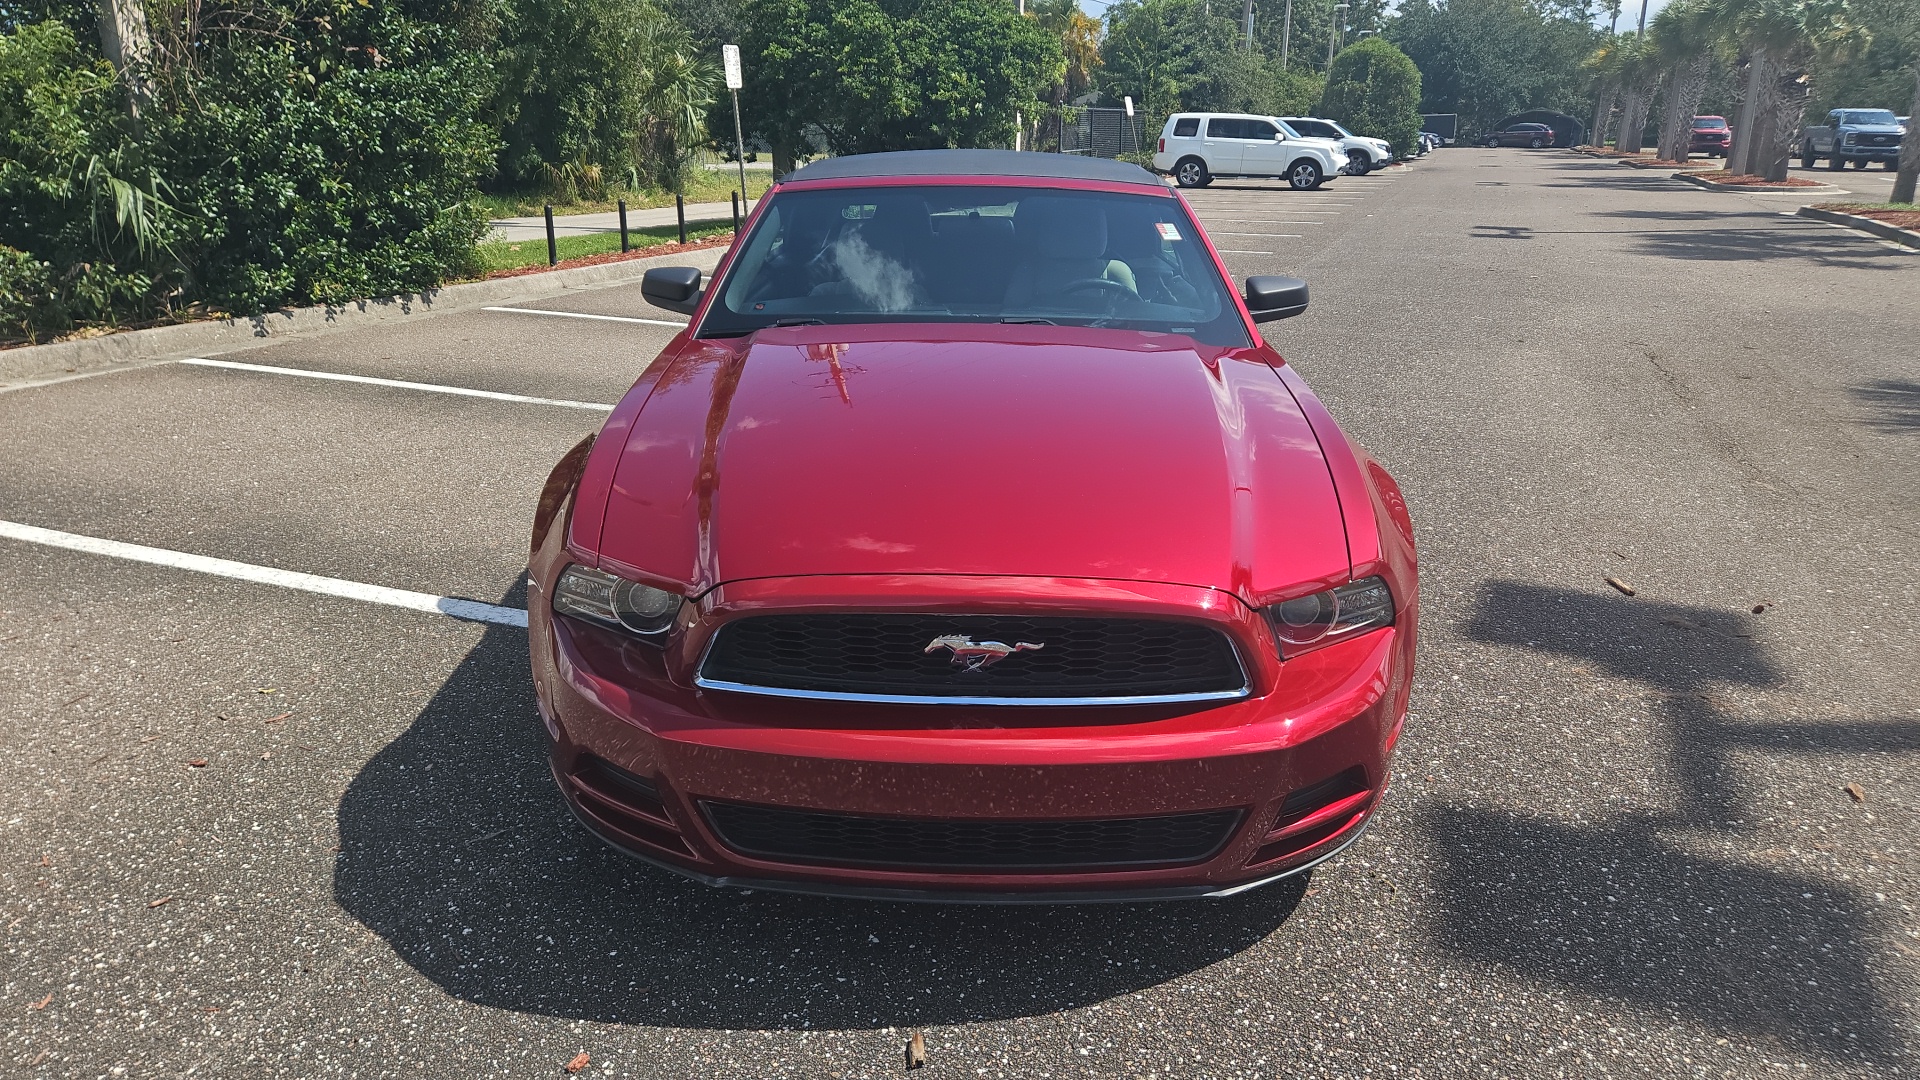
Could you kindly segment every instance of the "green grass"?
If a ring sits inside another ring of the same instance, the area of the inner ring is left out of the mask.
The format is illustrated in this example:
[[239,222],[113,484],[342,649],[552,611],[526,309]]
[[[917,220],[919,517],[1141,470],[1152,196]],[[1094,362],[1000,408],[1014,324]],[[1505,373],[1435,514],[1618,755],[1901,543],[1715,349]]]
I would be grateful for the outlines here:
[[[610,191],[605,199],[554,203],[556,214],[575,214],[614,211],[618,200],[624,198],[630,209],[669,207],[675,203],[672,193],[646,190],[624,192]],[[549,196],[539,192],[480,194],[476,199],[488,218],[536,216],[541,214]],[[738,190],[739,174],[735,169],[721,171],[698,169],[689,178],[685,198],[688,203],[727,202],[730,192]],[[747,190],[751,199],[760,198],[772,183],[771,172],[766,170],[747,170]]]
[[[543,237],[529,240],[483,242],[477,247],[485,273],[531,265],[545,265],[548,260],[546,241]],[[556,237],[556,249],[561,260],[620,251],[619,236],[617,232],[580,236]],[[635,249],[678,241],[676,226],[629,229],[630,245]],[[730,234],[733,229],[730,222],[688,223],[689,241]]]
[[1920,204],[1912,203],[1867,203],[1850,202],[1840,203],[1820,204],[1830,209],[1852,210],[1881,210],[1911,212],[1920,211]]

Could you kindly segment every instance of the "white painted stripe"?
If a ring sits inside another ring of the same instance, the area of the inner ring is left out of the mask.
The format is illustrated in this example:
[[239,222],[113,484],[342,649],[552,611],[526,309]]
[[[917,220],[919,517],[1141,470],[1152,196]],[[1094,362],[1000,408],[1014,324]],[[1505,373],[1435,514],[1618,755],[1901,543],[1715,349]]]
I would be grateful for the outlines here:
[[1329,223],[1321,221],[1278,219],[1250,218],[1238,217],[1240,218],[1214,218],[1210,220],[1222,223],[1244,223],[1271,224],[1306,225],[1324,225]]
[[1280,234],[1210,230],[1213,235],[1232,236],[1243,236],[1273,238],[1302,238],[1302,234]]
[[290,589],[437,614],[465,621],[476,621],[523,628],[527,626],[527,611],[469,600],[393,588],[73,534],[0,520],[0,536],[20,541]]
[[1271,255],[1275,253],[1271,251],[1261,251],[1234,249],[1216,249],[1223,254],[1240,254]]
[[684,328],[688,323],[665,320],[552,310],[496,306],[481,309],[490,312],[549,316],[680,328]]
[[539,404],[609,413],[614,405],[520,395],[436,384],[422,383],[332,372],[251,364],[204,358],[187,358],[177,361],[182,364],[335,381],[340,381],[520,403]]

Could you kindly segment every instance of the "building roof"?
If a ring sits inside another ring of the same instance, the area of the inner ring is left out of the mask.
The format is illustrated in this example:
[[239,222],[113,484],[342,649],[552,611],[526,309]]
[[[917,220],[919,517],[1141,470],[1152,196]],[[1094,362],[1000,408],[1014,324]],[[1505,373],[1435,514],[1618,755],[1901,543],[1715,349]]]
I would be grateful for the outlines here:
[[1077,155],[985,149],[899,151],[828,158],[805,165],[782,179],[788,182],[895,176],[968,176],[972,175],[1091,180],[1165,188],[1164,181],[1136,164]]

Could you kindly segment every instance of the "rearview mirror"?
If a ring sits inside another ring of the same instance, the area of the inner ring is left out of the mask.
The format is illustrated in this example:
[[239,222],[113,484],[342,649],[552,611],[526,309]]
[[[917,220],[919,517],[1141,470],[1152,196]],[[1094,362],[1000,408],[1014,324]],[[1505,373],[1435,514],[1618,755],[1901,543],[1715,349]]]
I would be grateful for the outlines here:
[[1308,283],[1296,278],[1281,276],[1254,276],[1245,280],[1245,302],[1251,316],[1258,323],[1288,318],[1306,311],[1309,301]]
[[692,267],[660,267],[647,270],[643,276],[641,288],[643,298],[652,305],[691,316],[698,308],[701,298],[702,270]]

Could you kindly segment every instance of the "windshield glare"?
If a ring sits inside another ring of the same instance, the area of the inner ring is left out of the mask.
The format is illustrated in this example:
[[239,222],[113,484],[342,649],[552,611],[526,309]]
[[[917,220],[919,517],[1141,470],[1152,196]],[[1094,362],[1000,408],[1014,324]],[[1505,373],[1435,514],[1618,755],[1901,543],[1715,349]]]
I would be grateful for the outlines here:
[[1244,347],[1251,344],[1231,295],[1179,199],[1160,196],[996,185],[801,189],[777,193],[748,237],[707,312],[700,337],[739,335],[775,325],[881,322],[1001,322],[1110,327],[1187,335],[1210,344]]
[[1852,125],[1895,125],[1899,122],[1890,110],[1858,110],[1844,112],[1840,123]]
[[1693,123],[1693,129],[1698,130],[1720,130],[1726,128],[1727,124],[1723,119],[1713,118],[1696,118]]

